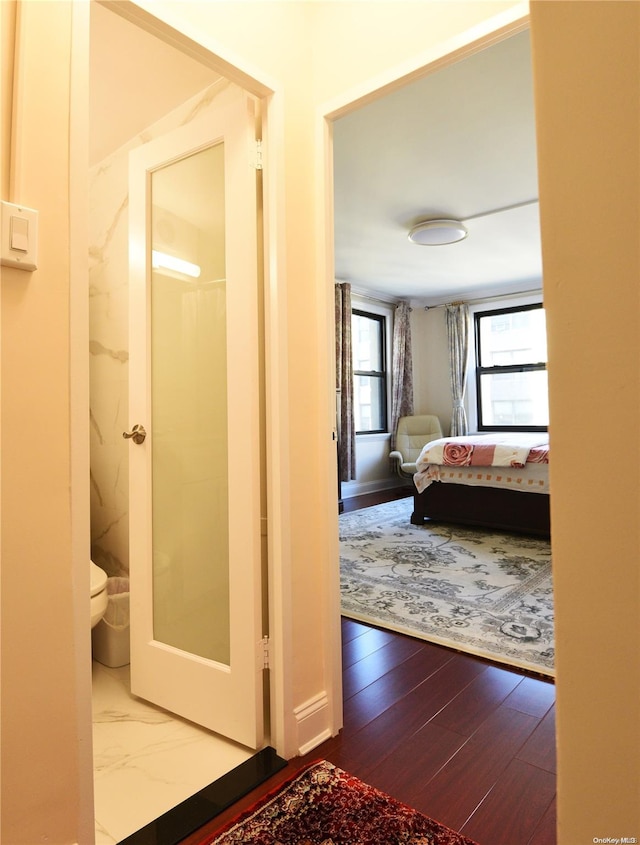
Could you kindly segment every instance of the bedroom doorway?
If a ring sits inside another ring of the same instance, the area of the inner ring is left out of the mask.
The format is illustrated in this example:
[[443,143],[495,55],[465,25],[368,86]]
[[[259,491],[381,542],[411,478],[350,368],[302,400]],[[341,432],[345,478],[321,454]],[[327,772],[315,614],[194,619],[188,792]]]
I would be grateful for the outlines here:
[[[505,39],[489,44],[477,44],[460,59],[413,79],[372,101],[368,91],[364,105],[341,105],[332,124],[335,264],[334,281],[348,282],[362,304],[410,300],[416,413],[436,413],[446,436],[452,413],[444,303],[466,301],[481,303],[484,310],[511,305],[511,299],[526,308],[542,299],[541,251],[537,203],[536,153],[529,34],[520,22]],[[464,288],[472,278],[456,245],[438,247],[434,250],[407,244],[407,231],[429,212],[445,217],[462,217],[468,222],[469,238],[460,247],[484,240],[493,245],[493,226],[500,221],[503,256],[507,265],[522,251],[523,271],[503,271],[485,253],[486,270],[480,284]],[[344,512],[357,508],[356,500],[373,504],[391,498],[387,490],[394,485],[388,464],[389,439],[355,435],[356,479],[340,479]],[[481,123],[496,115],[496,131],[513,142],[507,142],[512,158],[500,154],[500,144],[489,140],[492,133],[481,131]],[[421,130],[437,138],[437,143],[428,137],[414,162],[408,139]],[[479,142],[462,164],[455,154],[468,136]],[[486,190],[482,179],[488,174],[506,190],[494,194]],[[438,142],[453,151],[453,159],[438,159]],[[421,285],[430,268],[439,282],[433,287]],[[446,185],[439,191],[437,170],[444,172]],[[471,171],[471,158],[483,173],[475,179]],[[519,102],[520,111],[505,107],[514,96]],[[518,195],[508,200],[508,186],[513,182]],[[360,183],[358,169],[361,163],[368,178]],[[466,192],[455,193],[457,180],[463,181]],[[508,56],[509,74],[498,69]],[[463,91],[469,91],[474,104],[465,103]],[[379,247],[390,243],[388,255],[383,257]],[[349,583],[350,601],[359,588]],[[520,178],[514,178],[512,166],[516,160]],[[402,170],[407,161],[413,161],[406,175]],[[469,416],[475,431],[475,408]],[[508,118],[504,130],[497,119]],[[411,513],[410,503],[406,505],[406,522]],[[361,618],[372,621],[363,608]],[[385,150],[375,145],[380,136]],[[403,286],[402,271],[406,271],[407,283]],[[509,125],[516,116],[521,125]],[[367,157],[368,146],[376,166]],[[411,99],[414,92],[423,99]],[[503,100],[498,92],[503,85]]]

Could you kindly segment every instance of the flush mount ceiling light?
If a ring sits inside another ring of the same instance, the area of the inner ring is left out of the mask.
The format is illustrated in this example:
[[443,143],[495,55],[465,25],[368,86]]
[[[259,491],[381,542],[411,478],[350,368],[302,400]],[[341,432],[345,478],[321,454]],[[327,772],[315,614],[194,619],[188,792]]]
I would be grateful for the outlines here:
[[444,245],[459,242],[467,237],[468,231],[461,221],[450,219],[435,219],[424,221],[413,227],[408,234],[408,238],[414,243],[421,245]]

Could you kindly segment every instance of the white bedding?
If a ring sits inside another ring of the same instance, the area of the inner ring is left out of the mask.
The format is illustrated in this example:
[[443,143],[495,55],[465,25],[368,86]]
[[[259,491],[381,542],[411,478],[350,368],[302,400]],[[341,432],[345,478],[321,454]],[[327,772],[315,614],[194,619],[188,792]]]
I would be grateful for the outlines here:
[[473,486],[484,486],[547,494],[549,493],[549,464],[531,463],[522,468],[506,467],[460,467],[431,465],[425,470],[414,475],[414,483],[420,493],[434,481],[445,483],[463,484]]

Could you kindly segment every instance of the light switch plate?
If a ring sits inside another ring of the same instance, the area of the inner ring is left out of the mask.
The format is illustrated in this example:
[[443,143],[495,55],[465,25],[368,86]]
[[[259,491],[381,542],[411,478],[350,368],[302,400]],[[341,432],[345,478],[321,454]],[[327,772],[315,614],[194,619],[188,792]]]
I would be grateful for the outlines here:
[[36,210],[1,200],[1,239],[0,264],[29,271],[37,270],[38,242],[38,214]]

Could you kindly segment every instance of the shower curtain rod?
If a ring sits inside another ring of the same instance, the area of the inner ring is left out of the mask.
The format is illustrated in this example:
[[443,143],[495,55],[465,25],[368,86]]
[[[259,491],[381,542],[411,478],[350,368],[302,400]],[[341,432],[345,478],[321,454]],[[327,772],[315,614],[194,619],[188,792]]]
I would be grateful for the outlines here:
[[465,300],[457,300],[447,303],[442,303],[435,305],[427,305],[423,307],[425,311],[446,307],[448,305],[474,304],[475,303],[491,302],[497,299],[508,298],[514,298],[520,296],[542,293],[542,288],[539,288],[529,290],[495,295]]

